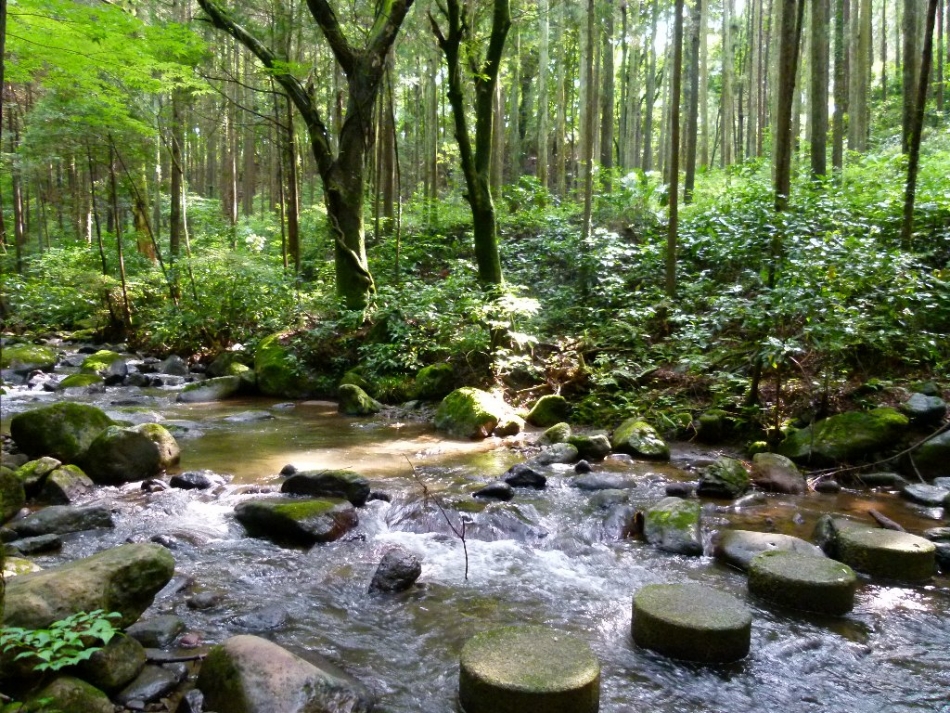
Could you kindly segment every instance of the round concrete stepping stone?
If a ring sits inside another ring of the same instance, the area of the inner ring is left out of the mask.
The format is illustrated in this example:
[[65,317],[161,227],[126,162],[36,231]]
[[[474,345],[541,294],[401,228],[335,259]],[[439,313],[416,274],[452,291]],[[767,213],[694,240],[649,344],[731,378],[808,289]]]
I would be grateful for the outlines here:
[[842,530],[838,535],[837,549],[838,559],[860,572],[881,578],[910,581],[922,581],[930,579],[934,575],[935,563],[935,548],[933,543],[921,537],[892,530],[867,528],[869,529]]
[[655,584],[642,587],[633,597],[632,635],[635,644],[674,658],[705,663],[724,663],[741,659],[749,653],[752,617],[747,607],[733,596],[700,584]]
[[750,561],[748,587],[751,594],[789,608],[836,615],[848,613],[853,608],[857,578],[853,570],[848,565],[823,557],[788,551],[769,551],[756,556]]
[[464,713],[597,713],[599,706],[600,682],[600,664],[588,645],[577,637],[541,626],[510,626],[477,634],[464,645],[461,655],[459,702]]

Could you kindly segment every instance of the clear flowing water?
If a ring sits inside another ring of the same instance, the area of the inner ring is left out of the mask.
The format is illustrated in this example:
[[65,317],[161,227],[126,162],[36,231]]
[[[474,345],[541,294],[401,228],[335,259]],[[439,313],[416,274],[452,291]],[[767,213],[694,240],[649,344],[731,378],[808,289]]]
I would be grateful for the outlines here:
[[[378,710],[390,713],[455,712],[459,650],[470,636],[488,627],[520,623],[543,624],[569,631],[588,641],[602,662],[601,712],[645,710],[659,713],[795,711],[808,712],[950,712],[950,580],[941,576],[922,586],[899,586],[863,581],[852,614],[831,618],[777,609],[747,596],[745,575],[706,558],[671,556],[634,540],[621,540],[618,511],[593,506],[590,496],[570,486],[573,471],[555,465],[544,491],[519,490],[514,500],[471,512],[471,492],[525,457],[517,448],[446,440],[420,423],[341,418],[329,403],[283,405],[261,400],[197,406],[176,405],[168,392],[135,393],[119,390],[92,398],[118,419],[161,419],[175,428],[182,448],[182,470],[207,468],[234,476],[230,484],[214,492],[170,491],[147,495],[135,484],[101,490],[97,496],[114,502],[117,529],[70,537],[62,554],[37,560],[45,567],[125,542],[165,535],[172,546],[178,573],[148,613],[175,613],[208,644],[238,633],[258,633],[292,649],[320,652],[369,685],[379,697]],[[634,646],[630,637],[631,597],[647,583],[692,581],[710,584],[747,601],[754,615],[751,654],[743,661],[729,666],[705,667],[673,661]],[[277,488],[280,468],[289,462],[300,468],[348,467],[371,478],[375,488],[392,494],[392,502],[373,501],[360,511],[360,526],[343,541],[298,550],[247,537],[232,516],[233,506],[261,486]],[[727,525],[810,536],[815,518],[825,511],[860,513],[873,506],[914,531],[947,523],[947,512],[913,506],[888,494],[846,492],[836,495],[752,496],[735,503],[704,504],[705,534]],[[418,586],[403,595],[368,595],[367,586],[382,555],[395,545],[416,554],[424,564]],[[639,485],[629,491],[634,509],[657,501],[669,480],[696,477],[674,467],[615,461],[596,466],[634,475]],[[221,607],[192,611],[184,603],[189,593],[206,589],[223,595]],[[468,580],[462,542],[446,526],[435,499],[454,522],[467,517]],[[4,399],[4,417],[31,406],[36,394],[16,393]],[[271,626],[247,623],[243,616],[269,607]],[[421,480],[434,498],[423,500]],[[245,420],[249,411],[266,420]]]

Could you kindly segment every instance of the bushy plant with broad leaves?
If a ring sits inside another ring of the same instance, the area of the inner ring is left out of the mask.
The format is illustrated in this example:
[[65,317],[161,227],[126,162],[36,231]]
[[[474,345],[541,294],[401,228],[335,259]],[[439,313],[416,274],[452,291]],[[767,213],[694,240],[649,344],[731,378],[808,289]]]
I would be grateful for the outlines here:
[[28,629],[16,627],[6,627],[0,630],[0,648],[6,653],[15,653],[14,660],[29,660],[36,672],[56,671],[89,659],[94,653],[110,642],[118,632],[111,620],[121,618],[122,614],[99,609],[91,612],[79,612],[56,622],[44,629]]

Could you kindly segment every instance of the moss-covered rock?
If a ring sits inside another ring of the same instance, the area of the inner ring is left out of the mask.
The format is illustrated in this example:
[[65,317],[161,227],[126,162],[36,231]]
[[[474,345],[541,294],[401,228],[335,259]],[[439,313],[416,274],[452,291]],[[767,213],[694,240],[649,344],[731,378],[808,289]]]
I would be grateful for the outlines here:
[[249,365],[253,360],[250,354],[241,350],[235,351],[229,351],[221,352],[208,366],[207,371],[207,375],[212,378],[230,375],[237,375],[241,370],[235,370],[234,367],[242,367],[254,371]]
[[853,609],[857,578],[853,570],[847,565],[825,557],[786,551],[761,552],[750,561],[748,585],[750,593],[784,607],[834,615],[843,615]]
[[239,376],[223,376],[187,384],[177,396],[177,401],[184,403],[196,403],[220,401],[227,399],[237,394],[241,388],[241,380]]
[[42,567],[30,560],[24,557],[14,556],[6,556],[2,573],[2,578],[8,579],[42,571]]
[[163,426],[157,423],[143,423],[129,428],[129,430],[143,435],[155,444],[159,455],[159,468],[166,469],[175,466],[180,462],[181,449],[173,435]]
[[100,374],[107,371],[114,362],[124,360],[124,358],[121,354],[108,350],[100,350],[84,358],[81,367],[81,372],[89,374]]
[[851,412],[835,415],[789,434],[779,447],[778,452],[797,462],[825,465],[859,460],[894,445],[907,429],[909,421],[906,416],[891,408],[879,408],[864,412]]
[[560,422],[547,428],[543,434],[538,438],[538,445],[552,445],[562,443],[566,443],[572,434],[571,427],[567,422]]
[[922,444],[913,452],[913,463],[907,462],[906,473],[911,474],[920,473],[923,477],[932,478],[950,474],[950,435],[950,431],[946,431]]
[[92,443],[113,421],[100,409],[89,405],[64,402],[18,414],[11,419],[11,434],[19,449],[33,458],[51,456],[65,463],[78,462]]
[[106,694],[94,686],[80,679],[70,676],[59,676],[32,696],[31,700],[41,706],[35,710],[44,711],[55,711],[59,713],[114,713],[114,707]]
[[347,385],[353,385],[358,387],[371,396],[375,394],[375,386],[364,374],[362,368],[358,367],[346,372],[340,380],[337,388]]
[[89,476],[98,484],[118,484],[131,481],[143,480],[158,475],[162,469],[162,452],[157,444],[145,433],[129,428],[111,426],[105,430],[92,442],[82,458],[81,465]]
[[94,483],[77,465],[69,464],[55,469],[47,475],[39,492],[39,499],[46,503],[61,505],[66,505],[87,494],[94,489]]
[[696,420],[696,426],[698,439],[703,443],[714,444],[721,442],[728,433],[730,424],[728,412],[720,409],[710,409],[699,416]]
[[376,414],[382,409],[382,405],[377,401],[371,397],[361,388],[354,384],[342,384],[338,389],[338,398],[339,400],[338,411],[343,414],[353,416],[364,416]]
[[632,636],[636,644],[673,658],[708,663],[726,663],[744,658],[750,650],[752,617],[747,607],[734,597],[724,592],[700,584],[652,584],[640,588],[633,598]]
[[525,419],[534,426],[547,427],[569,419],[571,412],[571,405],[562,395],[545,395],[538,399]]
[[774,453],[757,453],[753,458],[752,479],[756,486],[764,491],[792,494],[802,494],[806,492],[807,486],[806,480],[790,458]]
[[866,528],[839,529],[837,536],[837,559],[849,565],[856,570],[878,578],[906,581],[927,581],[934,575],[936,560],[934,544],[928,540],[908,533],[891,530]]
[[58,384],[58,389],[61,390],[72,388],[79,388],[98,387],[104,385],[104,380],[98,373],[77,373],[68,376]]
[[749,488],[750,478],[742,462],[728,457],[719,457],[703,471],[697,486],[697,494],[701,496],[732,499],[739,497]]
[[476,634],[463,647],[460,659],[459,702],[466,713],[596,713],[599,707],[600,687],[600,664],[588,645],[573,635],[538,626],[511,626]]
[[358,517],[352,504],[345,500],[333,498],[313,499],[283,498],[275,499],[246,500],[235,507],[236,518],[244,525],[250,535],[274,540],[278,542],[289,542],[308,546],[320,542],[329,542],[338,539],[358,524]]
[[615,431],[611,441],[613,450],[648,460],[670,460],[670,449],[652,426],[638,418],[634,417],[626,420]]
[[65,534],[93,529],[114,527],[111,511],[106,505],[91,505],[81,507],[54,505],[36,511],[23,518],[10,523],[9,527],[20,537],[34,537]]
[[26,496],[22,481],[18,478],[15,471],[5,467],[0,467],[0,525],[14,517],[25,504]]
[[111,693],[119,690],[132,681],[142,670],[146,663],[146,652],[142,644],[132,637],[119,633],[97,652],[93,653],[89,660],[82,662],[77,669],[82,678],[103,691]]
[[593,433],[591,434],[576,434],[568,438],[568,442],[576,448],[580,457],[590,461],[602,461],[611,451],[612,446],[608,437],[605,433]]
[[367,501],[370,494],[370,484],[367,478],[357,473],[347,470],[325,470],[321,471],[300,471],[285,480],[280,491],[287,494],[325,497],[344,498],[357,507],[362,507]]
[[259,344],[255,353],[254,366],[258,388],[264,395],[291,398],[306,398],[314,395],[318,389],[318,379],[301,362],[290,347],[281,342],[287,336],[281,332],[265,338]]
[[700,504],[696,501],[691,501],[673,497],[667,497],[648,510],[644,516],[644,536],[647,541],[664,551],[693,556],[700,556],[703,550],[700,529]]
[[11,370],[19,374],[28,374],[36,370],[52,371],[56,365],[58,360],[56,352],[51,348],[39,345],[27,344],[5,345],[0,352],[0,369]]
[[435,416],[436,428],[458,438],[482,439],[492,435],[514,435],[508,431],[518,432],[523,425],[522,421],[503,400],[485,391],[470,387],[464,387],[454,391],[444,398]]
[[451,365],[446,363],[440,363],[427,366],[420,369],[415,376],[414,397],[418,399],[430,401],[439,400],[451,393],[455,386],[455,378],[454,371]]

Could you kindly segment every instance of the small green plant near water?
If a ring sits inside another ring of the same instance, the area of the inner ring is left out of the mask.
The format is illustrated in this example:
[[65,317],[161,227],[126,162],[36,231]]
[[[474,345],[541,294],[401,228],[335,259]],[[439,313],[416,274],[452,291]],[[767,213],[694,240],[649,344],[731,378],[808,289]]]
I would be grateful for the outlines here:
[[119,612],[108,612],[100,609],[89,612],[80,612],[52,624],[46,629],[27,629],[15,627],[6,627],[0,630],[0,647],[5,654],[17,650],[14,660],[31,659],[39,660],[33,666],[34,672],[57,671],[88,659],[103,647],[94,643],[108,644],[118,632],[111,620],[122,617]]

